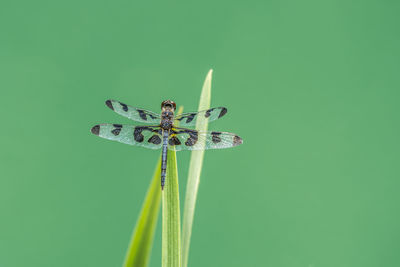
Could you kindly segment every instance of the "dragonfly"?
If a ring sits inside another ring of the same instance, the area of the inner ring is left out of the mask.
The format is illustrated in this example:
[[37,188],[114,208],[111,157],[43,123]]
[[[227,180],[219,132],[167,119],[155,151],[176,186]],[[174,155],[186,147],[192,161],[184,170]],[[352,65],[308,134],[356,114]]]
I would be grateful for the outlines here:
[[217,149],[228,148],[237,146],[243,143],[242,138],[233,133],[216,131],[202,132],[184,127],[195,126],[198,119],[202,117],[212,121],[216,120],[224,116],[227,112],[227,108],[223,107],[212,108],[197,112],[183,113],[175,116],[176,104],[171,100],[166,100],[161,103],[161,114],[127,105],[121,102],[114,100],[106,100],[106,105],[116,113],[134,121],[149,124],[142,126],[115,124],[99,124],[92,127],[91,132],[95,135],[107,139],[131,145],[140,146],[151,149],[158,149],[162,148],[161,173],[161,188],[164,189],[165,183],[167,164],[167,150],[181,151],[182,150],[194,150]]

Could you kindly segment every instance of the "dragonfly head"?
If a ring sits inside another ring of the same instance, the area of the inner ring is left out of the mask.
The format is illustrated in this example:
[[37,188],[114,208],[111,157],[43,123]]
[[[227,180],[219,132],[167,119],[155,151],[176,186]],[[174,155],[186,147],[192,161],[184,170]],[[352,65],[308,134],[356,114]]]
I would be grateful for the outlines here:
[[161,105],[162,110],[166,110],[169,109],[173,111],[176,109],[176,106],[175,102],[174,102],[171,100],[166,100],[162,102]]

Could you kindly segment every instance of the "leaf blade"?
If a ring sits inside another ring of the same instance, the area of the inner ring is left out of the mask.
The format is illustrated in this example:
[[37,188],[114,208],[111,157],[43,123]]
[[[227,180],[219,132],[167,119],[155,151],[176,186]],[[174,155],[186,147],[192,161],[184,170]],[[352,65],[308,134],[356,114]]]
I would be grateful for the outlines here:
[[155,230],[157,225],[161,196],[160,182],[161,168],[161,159],[159,159],[151,183],[149,187],[138,219],[128,248],[123,266],[126,267],[143,267],[148,265],[151,253],[152,244],[153,244]]
[[[192,151],[190,160],[188,178],[184,205],[182,233],[182,266],[187,267],[189,254],[190,242],[192,231],[195,208],[201,172],[204,156],[204,150],[195,150],[197,151]],[[207,75],[202,88],[198,111],[206,110],[210,108],[211,96],[211,83],[213,70],[211,69]],[[207,132],[208,127],[208,118],[202,117],[196,121],[196,130]]]
[[166,183],[163,191],[162,192],[163,217],[162,228],[162,267],[177,267],[181,266],[181,255],[180,232],[180,219],[179,196],[179,188],[177,172],[176,155],[176,151],[169,150],[167,158],[167,170]]
[[[178,175],[176,155],[176,151],[168,150],[167,155],[167,171],[165,187],[162,191],[162,263],[162,267],[181,267],[181,241],[180,214],[179,191]],[[182,113],[183,108],[181,107],[178,112],[178,114]]]

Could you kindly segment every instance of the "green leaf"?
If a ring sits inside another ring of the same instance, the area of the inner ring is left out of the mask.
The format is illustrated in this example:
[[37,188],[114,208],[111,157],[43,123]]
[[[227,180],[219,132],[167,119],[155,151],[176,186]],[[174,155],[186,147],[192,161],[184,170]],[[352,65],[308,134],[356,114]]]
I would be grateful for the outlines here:
[[[182,266],[187,267],[188,263],[189,250],[195,209],[196,202],[200,178],[204,155],[204,150],[192,151],[191,155],[185,199],[184,208],[183,219],[182,242]],[[210,109],[211,91],[212,69],[208,72],[204,83],[201,94],[199,106],[198,110],[200,111]],[[203,131],[207,131],[208,127],[208,119],[204,117],[199,117],[196,123],[196,130]]]
[[158,162],[152,181],[150,185],[139,217],[125,258],[124,267],[144,267],[148,265],[158,217],[161,195],[160,181],[161,171],[161,158]]
[[180,218],[179,195],[178,175],[177,171],[176,152],[169,150],[167,157],[167,170],[166,181],[164,189],[162,192],[163,207],[162,211],[162,267],[177,267],[181,266],[181,255],[180,232]]
[[[181,260],[180,219],[179,189],[176,153],[175,151],[168,150],[167,155],[167,172],[165,186],[162,192],[162,267],[181,267]],[[178,112],[178,114],[182,113],[183,108],[181,107]]]

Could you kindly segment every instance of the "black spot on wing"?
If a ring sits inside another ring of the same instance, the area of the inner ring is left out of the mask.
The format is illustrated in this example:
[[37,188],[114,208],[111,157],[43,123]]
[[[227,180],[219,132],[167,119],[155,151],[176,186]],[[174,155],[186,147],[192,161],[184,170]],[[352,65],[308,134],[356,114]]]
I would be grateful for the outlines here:
[[188,123],[192,121],[196,115],[196,113],[192,113],[190,114],[189,114],[182,116],[177,117],[176,120],[181,121],[185,119],[186,119],[186,123]]
[[148,142],[151,143],[155,144],[157,145],[161,143],[161,138],[157,135],[153,135],[153,136],[149,138]]
[[194,130],[186,129],[172,129],[171,132],[173,134],[180,134],[187,133],[189,136],[185,142],[185,145],[188,146],[192,146],[196,144],[198,140],[198,131]]
[[122,107],[123,111],[127,112],[128,110],[128,106],[126,104],[119,102],[119,103]]
[[207,118],[211,116],[211,112],[216,108],[212,108],[208,110],[207,110],[205,114],[206,119]]
[[143,126],[136,126],[134,129],[134,133],[133,133],[135,141],[140,143],[144,141],[144,137],[142,133],[143,131],[147,131],[156,133],[161,134],[162,132],[162,131],[159,127]]
[[112,104],[112,101],[110,100],[108,100],[105,102],[108,107],[112,110],[114,110],[114,108]]
[[117,129],[113,129],[111,132],[113,135],[118,136],[120,134],[121,128],[115,128]]
[[143,133],[142,135],[142,131],[145,129],[142,127],[135,127],[134,132],[134,139],[135,141],[140,143],[143,142],[144,138]]
[[222,107],[221,111],[218,117],[219,118],[220,118],[226,114],[227,112],[227,108],[223,107]]
[[181,145],[181,143],[179,139],[175,136],[174,136],[170,138],[168,144],[169,142],[169,145],[173,146],[177,145]]
[[186,146],[193,146],[195,144],[194,140],[193,140],[190,138],[188,138],[185,143]]
[[193,130],[185,130],[184,132],[188,133],[190,137],[186,140],[185,145],[190,146],[192,146],[196,144],[198,139],[198,132]]
[[100,125],[96,125],[91,128],[91,132],[96,135],[99,135],[100,129]]
[[112,125],[116,128],[112,130],[111,133],[116,136],[117,136],[119,135],[122,128],[122,125],[120,124],[114,124]]
[[219,143],[220,141],[221,143],[221,139],[219,135],[221,135],[221,132],[213,132],[211,133],[212,137],[212,142],[215,144]]
[[185,117],[187,118],[186,123],[190,123],[195,118],[196,114],[197,113],[192,113],[187,116]]
[[147,121],[147,117],[145,111],[143,110],[137,109],[138,112],[140,117],[144,120]]
[[242,137],[241,139],[239,136],[235,135],[233,139],[233,146],[237,146],[243,143]]

